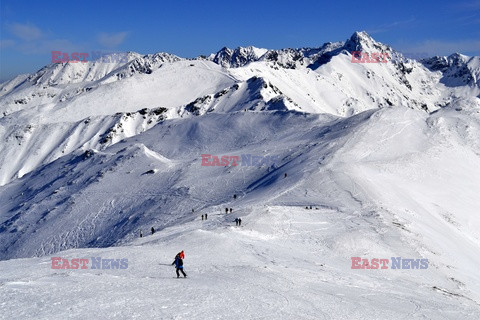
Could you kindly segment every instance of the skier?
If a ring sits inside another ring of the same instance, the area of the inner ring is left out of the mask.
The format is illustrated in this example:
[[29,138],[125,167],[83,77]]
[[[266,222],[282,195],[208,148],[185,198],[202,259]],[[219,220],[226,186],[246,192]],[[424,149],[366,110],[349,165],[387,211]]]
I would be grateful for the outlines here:
[[231,209],[230,207],[230,213],[234,212],[233,211],[232,207]]
[[204,216],[203,213],[201,217],[202,221],[204,220]]
[[182,251],[178,253],[175,257],[175,259],[172,264],[173,265],[175,265],[176,269],[177,278],[181,277],[180,276],[179,272],[183,272],[182,273],[186,279],[187,276],[183,269],[183,260],[185,256],[184,257],[184,252],[182,249]]
[[225,213],[228,214],[228,208],[225,208]]
[[235,221],[236,225],[237,226],[238,226],[239,220],[237,217],[234,221]]
[[155,230],[153,226],[151,229],[151,234],[153,235],[155,232]]
[[240,217],[238,220],[238,226],[241,226],[241,223],[242,221]]
[[205,214],[205,220],[209,219],[208,218],[208,214]]

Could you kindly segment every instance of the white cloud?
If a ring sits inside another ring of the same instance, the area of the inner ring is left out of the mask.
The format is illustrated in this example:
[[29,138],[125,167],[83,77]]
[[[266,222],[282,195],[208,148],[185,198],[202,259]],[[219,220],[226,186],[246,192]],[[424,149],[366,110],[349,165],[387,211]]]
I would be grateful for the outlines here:
[[16,43],[14,40],[8,39],[0,39],[0,49],[6,49],[4,48],[14,47]]
[[12,23],[14,24],[9,25],[8,28],[12,34],[13,34],[17,37],[25,41],[30,41],[37,40],[43,37],[43,32],[37,27],[31,24]]
[[453,4],[453,7],[457,8],[457,9],[465,11],[480,10],[480,1],[478,0],[474,0],[476,1],[462,2]]
[[464,40],[452,41],[430,40],[425,41],[409,45],[401,44],[392,46],[400,51],[404,52],[415,53],[427,53],[431,56],[436,55],[449,55],[454,53],[458,53],[480,55],[480,40]]
[[16,38],[12,39],[4,39],[0,40],[0,49],[12,49],[25,54],[48,54],[52,51],[73,52],[75,51],[80,52],[84,52],[88,46],[78,43],[74,43],[67,39],[55,38],[51,37],[51,34],[42,30],[37,26],[27,23],[26,24],[20,23],[12,23],[7,25],[7,30]]
[[412,17],[408,20],[396,21],[386,24],[380,25],[366,30],[367,33],[371,35],[391,31],[389,30],[407,27],[411,27],[413,25],[412,24],[416,23],[416,19]]
[[118,33],[100,33],[97,37],[97,39],[98,43],[105,47],[110,48],[116,47],[117,46],[121,44],[125,39],[128,34],[127,32],[120,32]]

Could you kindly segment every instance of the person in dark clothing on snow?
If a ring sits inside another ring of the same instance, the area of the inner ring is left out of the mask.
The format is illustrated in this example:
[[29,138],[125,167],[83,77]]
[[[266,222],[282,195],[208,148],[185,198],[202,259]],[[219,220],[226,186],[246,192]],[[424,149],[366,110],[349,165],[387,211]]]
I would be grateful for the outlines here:
[[231,209],[230,207],[230,213],[234,212],[233,211],[232,207]]
[[175,265],[176,269],[177,278],[181,277],[180,276],[179,272],[180,272],[184,275],[185,279],[187,276],[183,269],[183,262],[184,256],[184,252],[183,250],[175,256],[175,260],[173,261],[172,265]]
[[202,221],[204,220],[204,216],[203,213],[201,217]]
[[238,220],[238,225],[241,226],[241,223],[242,221],[240,217]]
[[228,208],[225,208],[225,213],[228,214]]
[[237,226],[238,226],[239,220],[237,217],[234,221],[235,221],[236,225]]
[[151,229],[151,234],[153,235],[155,232],[155,230],[153,226]]
[[209,219],[208,218],[208,214],[205,214],[205,220]]

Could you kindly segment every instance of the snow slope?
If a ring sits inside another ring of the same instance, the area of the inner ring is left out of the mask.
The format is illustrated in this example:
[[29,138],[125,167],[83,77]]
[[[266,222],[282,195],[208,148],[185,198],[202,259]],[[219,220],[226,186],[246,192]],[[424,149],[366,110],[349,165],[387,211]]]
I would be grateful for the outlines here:
[[[53,281],[59,296],[73,284],[82,283],[75,296],[87,296],[112,317],[121,315],[132,316],[153,313],[163,317],[208,318],[212,317],[256,318],[259,306],[266,308],[265,315],[291,319],[301,312],[303,318],[333,317],[340,318],[383,316],[401,318],[407,315],[450,319],[475,318],[480,314],[478,265],[479,227],[477,194],[480,175],[480,150],[476,138],[480,130],[478,106],[465,106],[464,111],[446,108],[430,115],[406,108],[389,108],[361,113],[348,119],[283,112],[242,112],[165,121],[148,131],[107,148],[104,152],[67,156],[2,188],[2,212],[9,212],[10,219],[2,223],[3,258],[49,254],[72,247],[124,245],[103,250],[85,249],[57,253],[53,256],[71,257],[108,256],[112,258],[127,257],[132,264],[127,271],[87,272],[76,270],[58,272],[50,269],[48,257],[21,260],[25,269],[17,271],[17,259],[1,262],[4,275],[2,293],[8,301],[26,301],[20,305],[6,304],[6,310],[38,310],[35,306],[23,307],[29,301],[38,299]],[[279,154],[281,161],[274,167],[202,167],[199,155],[207,151],[213,154]],[[430,267],[425,270],[351,270],[351,258],[356,256],[366,258],[427,258]],[[187,250],[187,270],[194,283],[185,289],[172,281],[173,272],[156,263],[167,263],[180,248]],[[103,296],[113,285],[118,289],[117,298],[138,305],[136,296],[150,297],[139,304],[148,308],[126,306],[113,310],[110,296]],[[76,302],[69,299],[60,302],[81,313],[89,302]],[[151,225],[160,232],[137,241],[139,229],[147,234]],[[68,316],[69,311],[43,310],[46,319],[51,314]],[[225,305],[243,298],[240,309],[225,309]],[[237,216],[242,216],[244,227],[236,229],[231,222]],[[234,215],[222,214],[224,207],[234,207]],[[209,221],[201,223],[199,213],[209,213]],[[101,287],[96,291],[88,285],[90,280]],[[182,311],[175,307],[179,304],[186,304]],[[156,301],[153,309],[148,301]]]
[[[433,266],[426,270],[351,270],[349,258],[338,255],[338,251],[362,252],[364,243],[358,241],[357,227],[366,225],[365,217],[345,215],[331,209],[309,210],[297,207],[269,207],[253,208],[239,212],[244,221],[244,227],[236,227],[230,222],[237,214],[227,217],[211,213],[208,221],[196,220],[178,227],[172,227],[134,242],[128,246],[100,249],[78,249],[65,251],[54,256],[66,259],[100,257],[104,259],[128,259],[128,268],[123,270],[52,270],[50,257],[0,261],[1,275],[0,296],[3,302],[0,309],[4,318],[28,318],[49,319],[53,317],[82,318],[87,313],[105,319],[134,318],[189,319],[261,319],[265,318],[288,319],[377,319],[381,318],[402,319],[406,317],[436,319],[476,319],[480,313],[478,304],[466,297],[456,282],[445,277]],[[176,279],[174,269],[170,264],[175,254],[182,249],[186,251],[185,268],[188,279]],[[415,257],[417,253],[406,248],[391,247],[382,255],[399,254]],[[364,236],[378,239],[380,235],[373,229],[366,229]],[[381,236],[386,240],[397,242],[398,234],[393,232]]]

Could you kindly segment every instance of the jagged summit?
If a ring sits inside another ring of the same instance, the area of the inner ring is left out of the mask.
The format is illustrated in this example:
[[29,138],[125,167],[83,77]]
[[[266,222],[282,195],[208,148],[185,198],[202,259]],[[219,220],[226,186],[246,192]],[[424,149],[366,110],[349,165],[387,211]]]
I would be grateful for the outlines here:
[[422,62],[429,70],[442,73],[442,78],[441,82],[448,86],[453,87],[467,85],[471,87],[475,87],[480,88],[480,57],[469,57],[459,53],[455,53],[446,57],[444,56],[436,56],[431,58],[423,59]]
[[36,72],[25,76],[20,76],[15,78],[0,85],[0,97],[8,91],[8,89],[17,91],[32,86],[36,86],[40,88],[55,87],[61,85],[78,84],[90,82],[111,82],[129,77],[135,74],[148,74],[159,68],[164,63],[178,61],[182,59],[175,55],[163,52],[152,54],[143,55],[135,52],[129,52],[125,53],[114,53],[93,55],[85,63],[81,62],[71,63],[73,62],[53,63],[45,66]]
[[253,47],[252,45],[247,47],[237,47],[236,49],[232,49],[225,47],[218,51],[213,57],[212,61],[224,67],[240,67],[245,65],[253,61],[256,61],[268,51],[267,49]]
[[353,33],[351,37],[345,42],[343,48],[348,51],[368,51],[375,50],[380,51],[392,51],[391,47],[380,43],[374,40],[367,32],[363,31],[358,31]]

